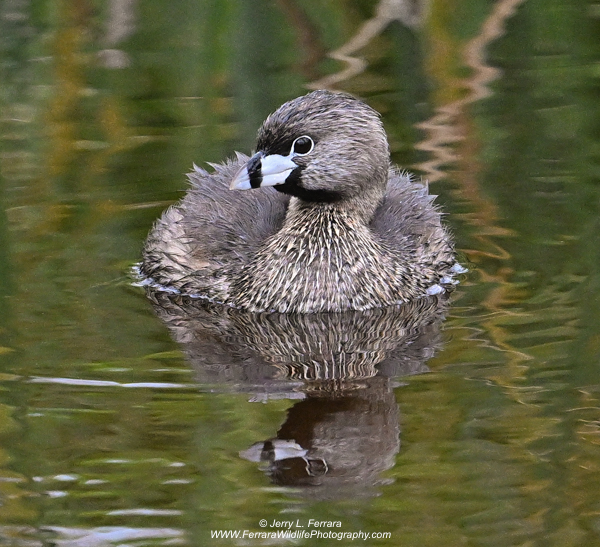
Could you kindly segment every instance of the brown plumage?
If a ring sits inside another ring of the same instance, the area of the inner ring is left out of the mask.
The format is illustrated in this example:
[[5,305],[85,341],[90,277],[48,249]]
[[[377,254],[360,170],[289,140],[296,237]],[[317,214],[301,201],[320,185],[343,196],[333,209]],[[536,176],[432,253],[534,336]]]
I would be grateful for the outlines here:
[[[305,313],[367,309],[405,302],[444,291],[461,267],[455,264],[453,245],[426,187],[390,166],[387,138],[378,114],[362,102],[346,94],[317,91],[284,104],[265,121],[258,134],[257,152],[251,159],[239,153],[237,159],[215,166],[213,174],[196,167],[189,177],[192,187],[180,203],[169,208],[154,226],[146,243],[140,272],[154,288],[190,294],[251,311],[269,311]],[[263,187],[248,193],[228,189],[247,189]]]

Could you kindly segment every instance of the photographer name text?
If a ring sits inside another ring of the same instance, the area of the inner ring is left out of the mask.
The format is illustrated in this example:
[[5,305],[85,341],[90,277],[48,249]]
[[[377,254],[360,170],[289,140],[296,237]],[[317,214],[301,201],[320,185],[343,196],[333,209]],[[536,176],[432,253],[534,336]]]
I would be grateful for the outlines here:
[[285,529],[290,530],[293,528],[342,528],[342,521],[320,521],[311,518],[303,525],[299,518],[295,521],[282,521],[274,520],[270,523],[263,519],[259,523],[262,528],[267,527],[277,529]]

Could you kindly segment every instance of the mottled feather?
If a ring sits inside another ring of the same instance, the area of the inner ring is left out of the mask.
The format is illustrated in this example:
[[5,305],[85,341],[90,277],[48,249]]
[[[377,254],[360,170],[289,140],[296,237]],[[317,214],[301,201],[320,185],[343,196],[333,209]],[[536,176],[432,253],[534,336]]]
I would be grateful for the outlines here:
[[[228,190],[231,182],[250,160],[242,154],[223,164],[213,164],[212,174],[196,166],[189,176],[191,187],[181,202],[168,209],[158,221],[148,237],[140,271],[155,287],[190,294],[251,311],[310,312],[361,310],[410,301],[439,292],[451,284],[455,260],[452,241],[425,185],[390,166],[387,139],[377,113],[363,103],[347,95],[318,91],[286,103],[266,120],[258,135],[258,148],[266,154],[288,154],[295,138],[306,134],[316,142],[311,153],[294,159],[300,175],[288,179],[284,185],[243,192]],[[329,199],[324,203],[310,196],[322,196],[324,191]]]

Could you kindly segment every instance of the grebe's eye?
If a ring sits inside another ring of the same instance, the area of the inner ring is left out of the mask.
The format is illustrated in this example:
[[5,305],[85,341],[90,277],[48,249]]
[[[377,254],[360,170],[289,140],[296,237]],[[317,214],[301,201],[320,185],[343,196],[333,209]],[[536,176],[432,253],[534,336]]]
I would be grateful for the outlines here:
[[303,156],[308,154],[312,151],[314,147],[314,143],[312,139],[308,136],[301,136],[294,140],[292,147],[292,152],[297,155]]

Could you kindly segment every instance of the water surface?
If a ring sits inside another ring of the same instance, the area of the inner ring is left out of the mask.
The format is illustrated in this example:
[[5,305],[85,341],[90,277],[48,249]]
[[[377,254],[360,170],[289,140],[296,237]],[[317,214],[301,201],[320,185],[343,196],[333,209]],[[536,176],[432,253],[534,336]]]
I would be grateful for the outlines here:
[[[0,3],[0,382],[0,544],[18,546],[233,545],[243,540],[211,538],[211,530],[276,531],[285,520],[310,530],[390,535],[361,541],[365,545],[441,546],[464,545],[600,546],[600,241],[600,101],[600,5],[590,0],[484,0],[273,2],[122,0],[35,2],[8,0]],[[185,173],[196,163],[221,161],[237,150],[250,153],[260,121],[284,101],[321,86],[355,93],[382,113],[395,162],[428,179],[470,271],[447,303],[435,301],[411,311],[372,314],[367,318],[262,318],[250,321],[232,311],[194,309],[195,303],[148,298],[128,277],[154,218],[186,190]],[[313,538],[296,540],[299,545],[345,545],[345,541]],[[244,545],[290,544],[290,540],[246,538]],[[317,528],[308,519],[342,523]]]

